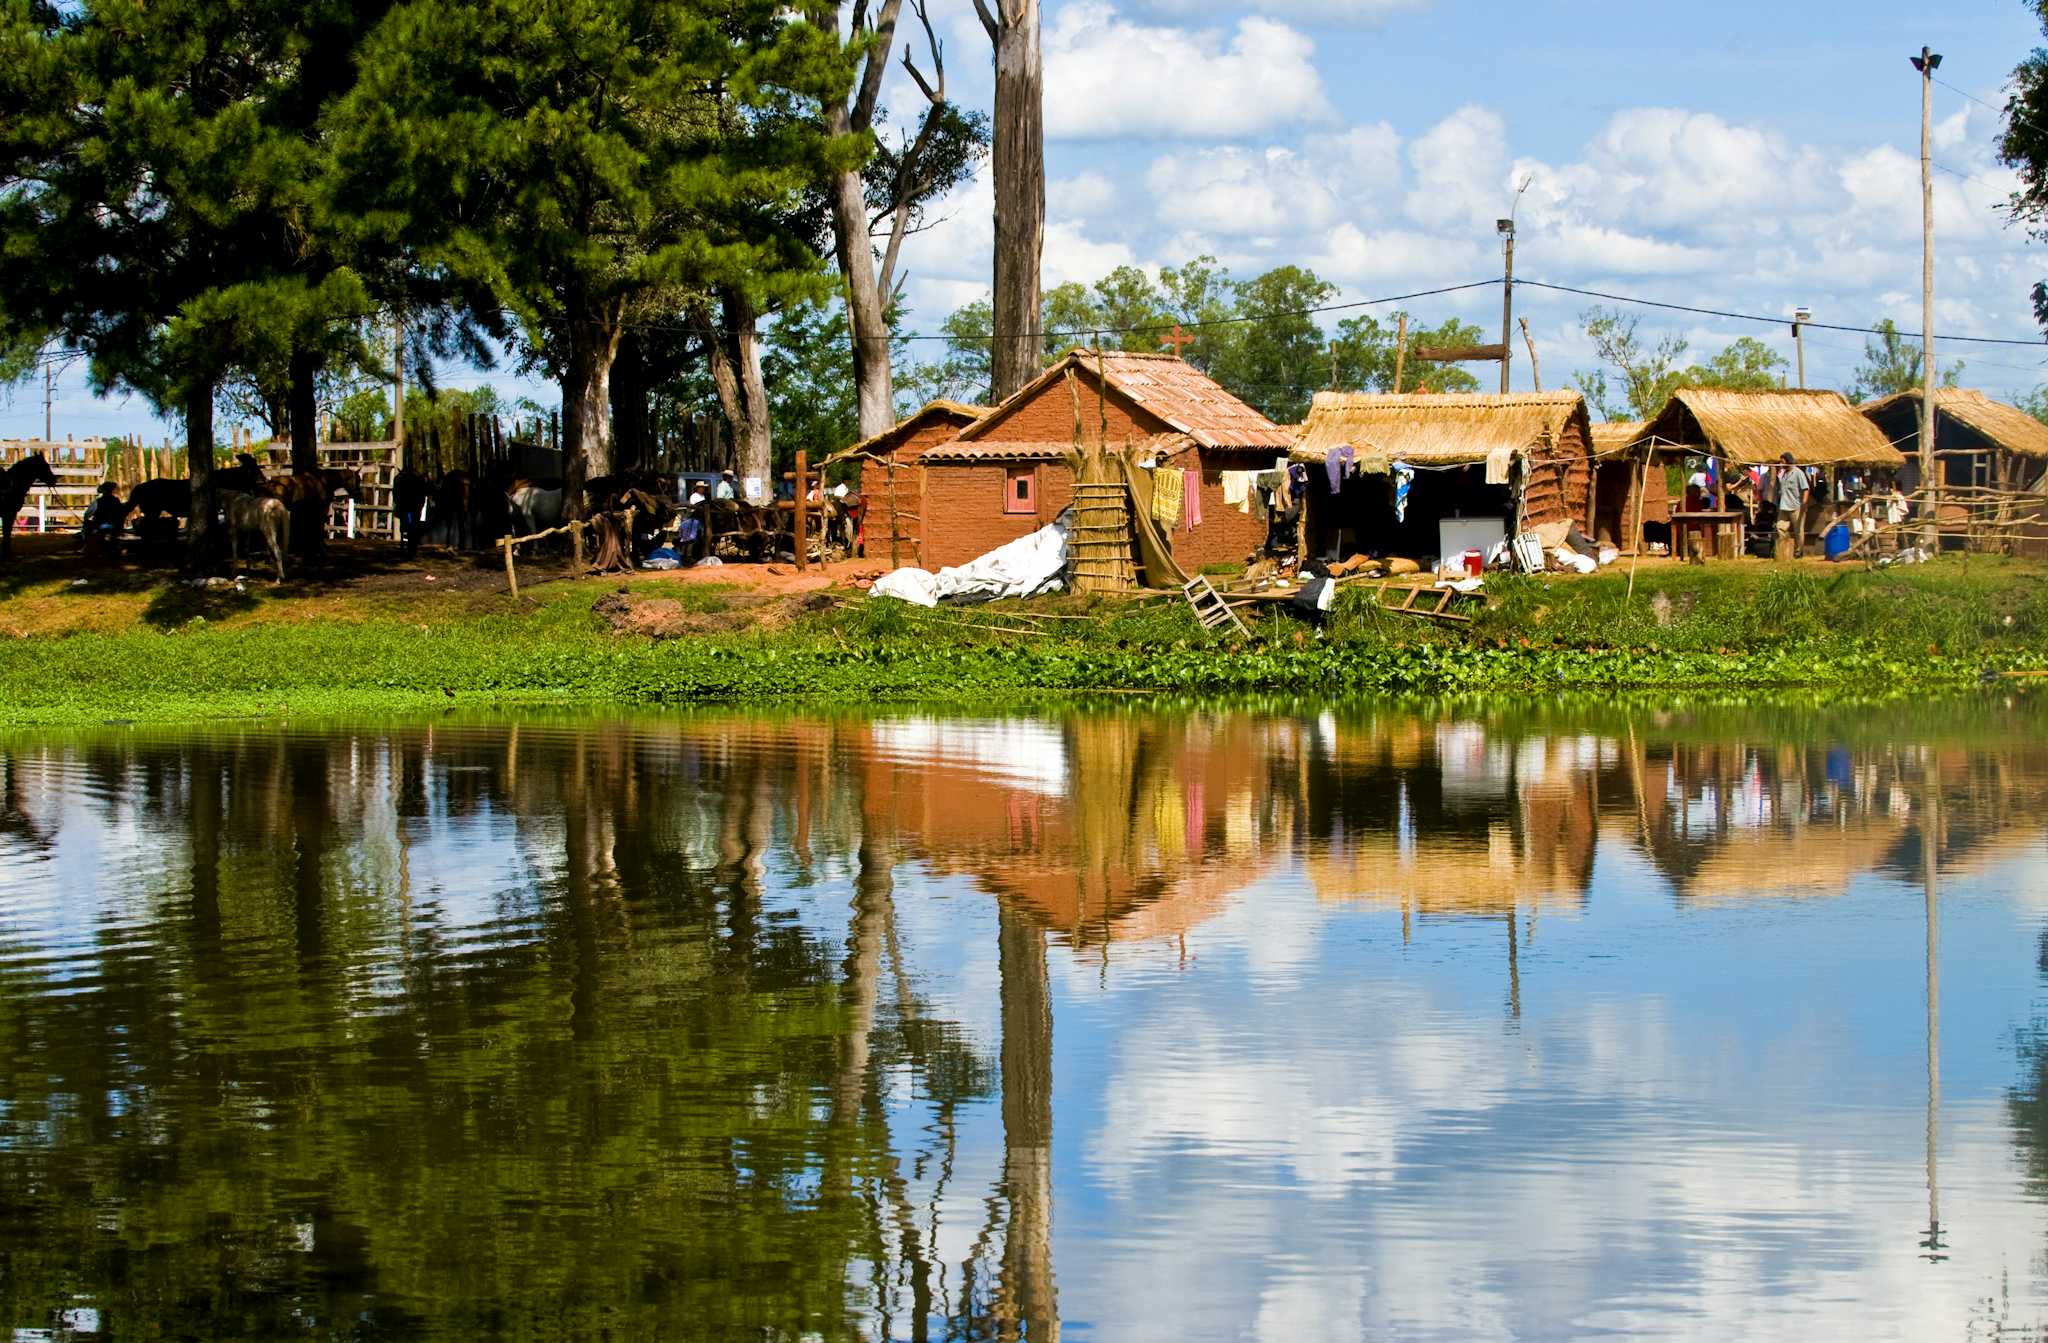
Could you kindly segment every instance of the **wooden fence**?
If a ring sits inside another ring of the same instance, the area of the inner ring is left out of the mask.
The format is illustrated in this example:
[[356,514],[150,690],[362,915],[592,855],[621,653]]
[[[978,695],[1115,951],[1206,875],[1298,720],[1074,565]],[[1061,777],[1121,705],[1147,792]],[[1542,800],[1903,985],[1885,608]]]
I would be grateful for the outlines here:
[[97,487],[106,477],[107,445],[100,439],[47,442],[39,440],[0,440],[0,470],[33,454],[42,453],[60,483],[55,487],[35,486],[29,492],[17,525],[45,533],[53,528],[77,529],[97,492]]

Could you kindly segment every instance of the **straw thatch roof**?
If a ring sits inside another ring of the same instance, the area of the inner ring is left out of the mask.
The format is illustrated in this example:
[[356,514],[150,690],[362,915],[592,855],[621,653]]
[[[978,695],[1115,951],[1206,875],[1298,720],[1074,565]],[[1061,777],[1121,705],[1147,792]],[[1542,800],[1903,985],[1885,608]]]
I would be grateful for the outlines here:
[[1385,471],[1388,462],[1397,459],[1431,466],[1481,463],[1498,450],[1518,453],[1554,445],[1574,420],[1590,443],[1590,424],[1582,395],[1574,391],[1504,394],[1393,394],[1318,392],[1291,455],[1297,461],[1321,463],[1333,447],[1352,447],[1361,469]]
[[1594,456],[1603,458],[1623,455],[1644,437],[1648,424],[1646,420],[1599,422],[1591,425],[1591,443]]
[[816,465],[824,466],[855,457],[884,457],[892,454],[912,435],[934,424],[945,424],[961,428],[971,425],[989,414],[989,408],[943,399],[931,402],[884,431],[830,456]]
[[[1071,351],[979,421],[963,430],[959,438],[968,441],[986,438],[1021,407],[1062,381],[1070,370],[1092,387],[1099,373],[1113,391],[1154,418],[1206,448],[1287,450],[1293,437],[1191,365],[1174,355],[1077,349]],[[1084,415],[1084,433],[1090,428]]]
[[1786,389],[1739,391],[1710,388],[1679,388],[1644,432],[1668,445],[1696,450],[1739,465],[1770,465],[1787,452],[1801,465],[1899,467],[1905,460],[1876,426],[1835,391]]
[[[1075,447],[1070,441],[1044,440],[1000,440],[972,442],[956,439],[928,448],[919,459],[930,464],[952,463],[1054,461],[1064,459]],[[1172,456],[1195,447],[1197,442],[1188,434],[1171,433],[1148,436],[1133,440],[1131,445],[1141,456]]]
[[[2048,458],[2048,427],[2031,415],[2011,405],[1992,400],[1979,391],[1967,389],[1937,389],[1936,407],[1939,414],[1968,428],[2005,451],[2034,458]],[[1910,407],[1916,424],[1923,393],[1916,389],[1872,401],[1859,407],[1862,414],[1876,422],[1890,417],[1886,414]],[[1942,438],[1937,427],[1937,443]]]

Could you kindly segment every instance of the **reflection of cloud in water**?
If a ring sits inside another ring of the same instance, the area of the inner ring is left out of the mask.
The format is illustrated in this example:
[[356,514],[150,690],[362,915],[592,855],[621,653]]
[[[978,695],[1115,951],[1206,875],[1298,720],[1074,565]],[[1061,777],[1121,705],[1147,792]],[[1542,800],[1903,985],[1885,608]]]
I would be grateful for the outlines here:
[[1056,723],[1035,719],[970,720],[925,718],[898,718],[878,722],[869,729],[872,748],[877,758],[929,768],[966,768],[988,779],[1047,796],[1063,796],[1068,789],[1066,743]]

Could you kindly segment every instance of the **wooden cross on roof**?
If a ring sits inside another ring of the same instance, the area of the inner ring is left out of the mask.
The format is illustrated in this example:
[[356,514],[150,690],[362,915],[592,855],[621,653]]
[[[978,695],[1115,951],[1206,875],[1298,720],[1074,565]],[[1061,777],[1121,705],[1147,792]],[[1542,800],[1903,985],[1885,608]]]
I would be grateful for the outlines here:
[[1194,343],[1196,338],[1185,332],[1176,321],[1170,334],[1161,338],[1161,345],[1171,347],[1176,358],[1184,358],[1182,351],[1183,347]]

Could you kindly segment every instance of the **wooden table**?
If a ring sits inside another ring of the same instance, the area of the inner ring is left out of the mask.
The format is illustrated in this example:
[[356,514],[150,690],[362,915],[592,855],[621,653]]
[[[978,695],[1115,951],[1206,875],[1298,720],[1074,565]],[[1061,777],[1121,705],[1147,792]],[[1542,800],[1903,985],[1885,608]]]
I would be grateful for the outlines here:
[[1705,533],[1708,543],[1707,554],[1719,555],[1714,543],[1720,530],[1731,529],[1734,537],[1734,555],[1739,557],[1744,553],[1746,524],[1746,514],[1740,510],[1673,510],[1669,517],[1673,558],[1686,558],[1689,553],[1686,544],[1687,531],[1696,530]]

